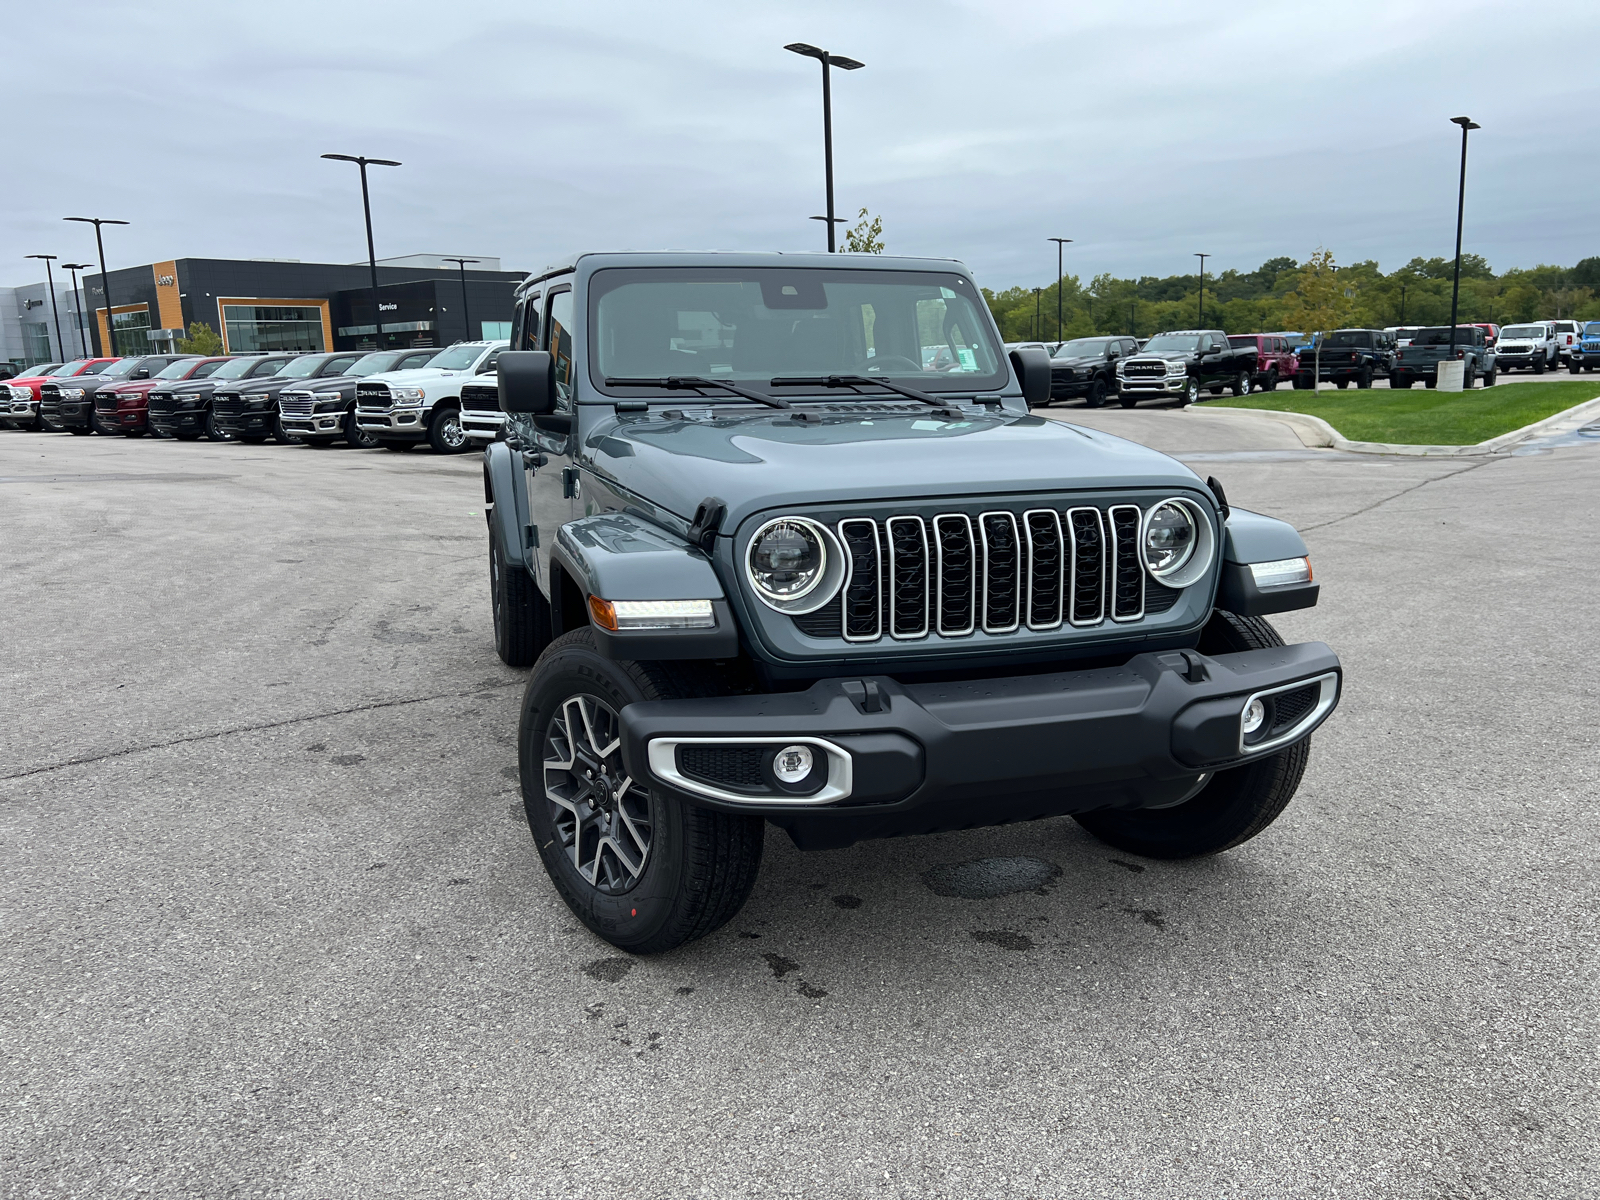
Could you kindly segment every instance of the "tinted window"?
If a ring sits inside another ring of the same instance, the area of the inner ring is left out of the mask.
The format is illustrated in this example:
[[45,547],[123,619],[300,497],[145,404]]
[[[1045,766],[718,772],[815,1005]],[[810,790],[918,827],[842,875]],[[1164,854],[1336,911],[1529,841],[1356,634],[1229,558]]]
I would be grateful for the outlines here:
[[537,292],[525,299],[517,315],[518,329],[514,347],[523,350],[538,350],[541,325],[541,297]]
[[283,368],[289,360],[283,359],[267,359],[257,363],[253,369],[249,370],[245,378],[259,378],[273,375]]
[[548,348],[554,359],[558,400],[563,406],[570,405],[574,372],[571,328],[574,310],[573,294],[568,290],[550,296],[547,320]]
[[343,373],[359,359],[360,355],[346,355],[331,359],[323,373],[331,375]]
[[394,369],[409,369],[420,368],[426,365],[437,352],[431,349],[418,354],[414,354],[404,357]]
[[202,362],[188,378],[195,380],[207,378],[219,369],[225,363],[221,360],[216,361]]

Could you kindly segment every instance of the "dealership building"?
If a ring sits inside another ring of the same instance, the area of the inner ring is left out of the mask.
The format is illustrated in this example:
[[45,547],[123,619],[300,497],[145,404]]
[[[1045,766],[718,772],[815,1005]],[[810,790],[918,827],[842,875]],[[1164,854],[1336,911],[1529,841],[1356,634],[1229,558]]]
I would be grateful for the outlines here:
[[115,352],[123,355],[172,349],[193,322],[202,322],[221,335],[226,353],[446,346],[456,341],[509,336],[513,291],[526,273],[501,271],[498,258],[478,255],[462,277],[459,265],[434,254],[379,260],[376,314],[368,264],[323,264],[281,260],[179,259],[110,271],[104,285],[98,270],[79,274],[79,293],[58,276],[54,312],[45,283],[0,290],[0,360],[24,364],[112,352],[111,326],[115,331]]

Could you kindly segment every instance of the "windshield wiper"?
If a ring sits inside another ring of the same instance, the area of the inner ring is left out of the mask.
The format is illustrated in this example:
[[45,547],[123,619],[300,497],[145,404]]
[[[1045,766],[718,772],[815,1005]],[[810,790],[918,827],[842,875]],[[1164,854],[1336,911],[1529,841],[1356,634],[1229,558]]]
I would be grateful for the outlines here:
[[646,378],[607,378],[604,383],[608,387],[654,387],[669,390],[685,390],[702,391],[708,388],[716,388],[775,408],[788,409],[793,407],[788,401],[761,393],[724,380],[700,377],[671,376]]
[[769,386],[808,386],[832,389],[864,386],[877,386],[911,399],[915,399],[938,408],[953,409],[953,401],[940,399],[925,392],[880,378],[858,375],[831,375],[815,377],[786,377],[772,378]]

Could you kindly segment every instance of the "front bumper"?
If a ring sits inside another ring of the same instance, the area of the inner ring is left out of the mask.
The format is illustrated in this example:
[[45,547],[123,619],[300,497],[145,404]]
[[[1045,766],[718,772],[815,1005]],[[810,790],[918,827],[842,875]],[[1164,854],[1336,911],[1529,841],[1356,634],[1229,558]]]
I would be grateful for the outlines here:
[[1161,377],[1118,377],[1118,389],[1125,393],[1144,393],[1179,394],[1185,391],[1188,381],[1188,376],[1184,374]]
[[206,411],[202,407],[193,409],[175,409],[158,412],[151,411],[148,416],[148,423],[151,429],[164,434],[174,434],[191,431],[200,432],[204,431]]
[[8,400],[0,410],[0,418],[16,421],[31,421],[37,418],[39,410],[39,401],[31,400]]
[[[1306,738],[1337,705],[1342,675],[1338,659],[1325,644],[1303,644],[1208,657],[1189,650],[1140,654],[1121,667],[950,683],[899,683],[888,677],[822,680],[801,692],[641,703],[627,706],[621,714],[624,761],[632,777],[703,806],[762,815],[786,829],[801,849],[839,847],[870,838],[984,826],[1106,808],[1149,808],[1181,803],[1214,771],[1247,764]],[[765,784],[750,784],[750,768],[725,780],[695,773],[684,747],[727,755],[746,754],[767,747]],[[790,744],[807,745],[815,758],[809,795],[773,782],[771,753]],[[1256,740],[1246,745],[1240,719],[1251,698],[1263,693],[1283,695],[1282,717],[1271,716]]]
[[62,399],[53,415],[55,421],[63,428],[93,428],[95,414],[95,407],[92,399],[70,400]]
[[293,416],[284,415],[280,416],[281,425],[286,433],[297,436],[343,436],[346,412],[342,411]]
[[268,436],[276,431],[277,415],[275,408],[229,413],[218,413],[215,418],[215,423],[218,430],[236,437],[243,436]]
[[380,438],[399,441],[421,441],[427,437],[427,410],[419,408],[395,408],[387,410],[371,410],[358,407],[356,411],[356,422],[358,427]]
[[460,421],[463,432],[469,439],[484,441],[494,441],[500,436],[505,427],[506,420],[504,412],[489,412],[462,409],[460,415]]

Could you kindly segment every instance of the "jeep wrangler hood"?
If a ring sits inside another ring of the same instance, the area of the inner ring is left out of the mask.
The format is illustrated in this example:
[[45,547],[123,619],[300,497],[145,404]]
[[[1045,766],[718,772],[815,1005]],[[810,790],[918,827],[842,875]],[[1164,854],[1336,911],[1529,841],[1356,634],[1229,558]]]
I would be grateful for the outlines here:
[[704,420],[608,419],[586,437],[586,456],[596,473],[684,518],[691,517],[702,499],[716,497],[727,503],[731,521],[763,509],[890,498],[1024,494],[1068,488],[1103,489],[1121,486],[1197,488],[1200,480],[1178,461],[1126,439],[1034,416],[976,416],[954,422],[930,409],[928,413],[827,415],[820,421],[798,421],[787,415],[756,414]]

